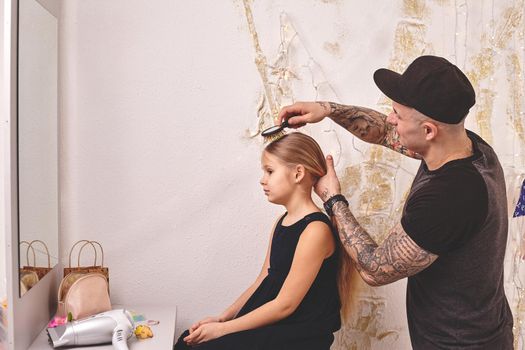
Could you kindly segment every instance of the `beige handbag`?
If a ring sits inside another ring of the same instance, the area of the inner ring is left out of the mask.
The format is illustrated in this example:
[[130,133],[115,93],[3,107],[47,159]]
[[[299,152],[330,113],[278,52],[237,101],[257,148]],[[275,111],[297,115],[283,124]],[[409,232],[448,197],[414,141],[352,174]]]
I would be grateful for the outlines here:
[[[57,315],[63,317],[70,317],[75,320],[81,319],[101,312],[111,310],[111,304],[109,294],[109,284],[106,275],[102,272],[108,269],[100,270],[100,266],[96,265],[97,254],[94,243],[99,245],[102,250],[102,248],[98,242],[82,240],[75,243],[70,251],[69,258],[69,273],[64,276],[58,290],[58,308]],[[82,250],[87,245],[91,245],[95,252],[95,261],[94,265],[86,268],[80,266],[80,257]],[[78,252],[78,268],[71,268],[71,254],[75,246],[81,242],[85,242]]]
[[[69,263],[68,267],[64,267],[64,276],[65,276],[72,272],[84,273],[91,272],[97,272],[103,274],[109,282],[109,271],[108,267],[104,267],[104,252],[101,244],[97,241],[79,240],[72,247],[69,253]],[[91,245],[94,251],[94,262],[92,266],[80,266],[80,258],[82,251],[86,245]],[[81,243],[85,243],[79,248],[78,256],[77,267],[71,267],[71,257],[75,247]],[[97,245],[100,251],[101,259],[100,265],[97,265],[98,255],[95,245]]]
[[20,286],[20,295],[23,295],[30,289],[39,281],[39,277],[36,271],[35,271],[29,267],[30,263],[29,262],[29,250],[31,249],[33,256],[33,261],[36,262],[36,255],[34,249],[29,242],[25,241],[20,241],[20,247],[23,243],[28,245],[26,256],[27,260],[27,266],[22,267],[19,272]]
[[[23,266],[22,269],[25,272],[35,272],[37,275],[39,280],[43,278],[46,274],[52,270],[51,263],[50,254],[47,246],[42,240],[35,239],[29,243],[26,241],[21,241],[21,243],[28,243],[28,247],[26,253],[26,258],[27,266]],[[36,243],[40,243],[44,247],[47,257],[47,267],[41,266],[37,266],[36,260],[36,256],[35,251],[33,245]],[[31,249],[33,253],[33,266],[29,262],[29,249]]]

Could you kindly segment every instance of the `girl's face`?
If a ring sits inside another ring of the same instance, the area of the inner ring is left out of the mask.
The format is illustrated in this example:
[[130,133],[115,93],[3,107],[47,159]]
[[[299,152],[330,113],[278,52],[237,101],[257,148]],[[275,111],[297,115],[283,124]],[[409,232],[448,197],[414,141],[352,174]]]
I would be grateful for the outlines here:
[[295,171],[284,163],[277,157],[265,151],[262,155],[261,160],[261,166],[264,174],[260,180],[260,184],[262,185],[264,192],[270,202],[277,204],[285,205],[291,196],[294,189],[295,181]]

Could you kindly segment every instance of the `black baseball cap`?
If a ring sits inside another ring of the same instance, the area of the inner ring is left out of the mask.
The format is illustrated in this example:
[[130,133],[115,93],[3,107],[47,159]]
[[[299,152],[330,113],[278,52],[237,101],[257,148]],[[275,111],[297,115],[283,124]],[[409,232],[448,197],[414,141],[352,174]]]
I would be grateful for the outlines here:
[[394,101],[413,108],[433,119],[448,124],[458,124],[468,113],[470,109],[475,103],[475,92],[469,80],[458,67],[441,57],[427,55],[418,57],[407,68],[403,74],[386,69],[378,69],[374,74],[374,81],[381,91],[388,97]]

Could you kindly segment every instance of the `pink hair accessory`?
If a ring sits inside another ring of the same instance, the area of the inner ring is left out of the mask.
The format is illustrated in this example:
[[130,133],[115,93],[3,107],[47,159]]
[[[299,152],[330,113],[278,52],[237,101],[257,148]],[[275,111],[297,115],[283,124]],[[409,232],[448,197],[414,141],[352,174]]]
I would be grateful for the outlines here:
[[56,327],[67,323],[67,319],[68,318],[64,317],[55,316],[48,324],[47,328],[54,328]]

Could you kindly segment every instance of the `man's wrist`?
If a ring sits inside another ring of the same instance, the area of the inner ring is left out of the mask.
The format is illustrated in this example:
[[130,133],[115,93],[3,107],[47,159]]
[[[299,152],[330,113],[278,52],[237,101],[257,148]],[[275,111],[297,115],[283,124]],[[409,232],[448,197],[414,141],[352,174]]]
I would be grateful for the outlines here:
[[333,216],[333,206],[338,202],[342,202],[346,204],[348,207],[348,202],[344,196],[345,195],[339,194],[335,194],[328,198],[323,204],[324,208],[326,212],[329,216]]
[[319,190],[317,193],[319,197],[323,202],[323,203],[326,202],[332,197],[336,195],[340,194],[340,190],[336,191],[331,191],[327,188],[326,187],[322,190]]
[[316,101],[323,109],[324,110],[324,114],[323,118],[327,117],[331,114],[332,110],[330,103],[327,101]]

